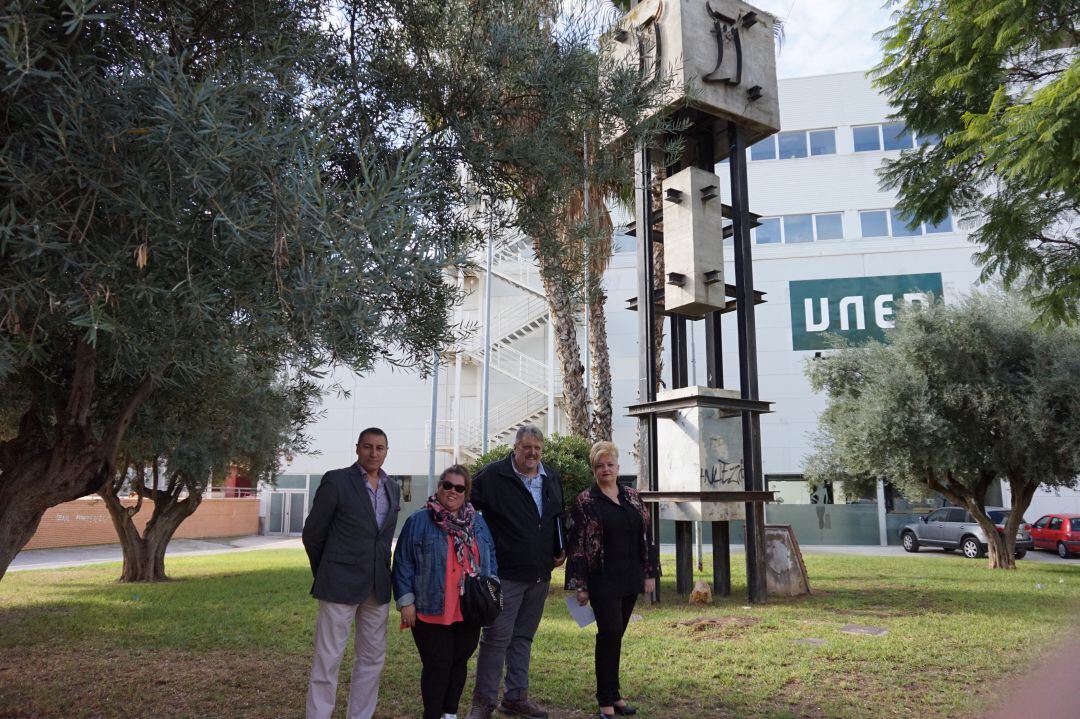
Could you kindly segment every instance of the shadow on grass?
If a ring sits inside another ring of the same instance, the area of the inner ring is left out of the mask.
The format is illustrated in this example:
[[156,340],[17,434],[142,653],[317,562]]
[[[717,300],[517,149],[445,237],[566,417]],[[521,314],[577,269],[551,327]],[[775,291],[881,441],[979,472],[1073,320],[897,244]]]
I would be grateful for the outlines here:
[[[279,567],[208,575],[180,576],[163,583],[122,584],[118,582],[77,581],[49,587],[53,590],[26,604],[0,608],[0,648],[60,643],[108,634],[116,645],[149,648],[177,648],[193,650],[262,648],[270,650],[291,650],[299,647],[295,625],[313,626],[316,605],[309,594],[311,575],[308,567]],[[310,638],[304,632],[303,641],[305,649]]]

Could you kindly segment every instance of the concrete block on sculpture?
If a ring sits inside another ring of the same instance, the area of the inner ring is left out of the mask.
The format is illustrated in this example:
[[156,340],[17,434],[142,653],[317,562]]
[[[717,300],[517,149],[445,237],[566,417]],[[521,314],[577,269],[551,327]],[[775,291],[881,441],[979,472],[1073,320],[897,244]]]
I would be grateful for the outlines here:
[[[710,115],[733,121],[747,128],[749,144],[778,131],[780,123],[775,61],[774,17],[740,0],[644,0],[625,13],[618,26],[600,41],[605,64],[634,68],[664,83],[666,90],[653,113],[663,113],[687,104]],[[612,128],[608,138],[615,141],[625,132],[625,128]],[[728,154],[724,147],[719,158]]]
[[[659,416],[657,423],[658,467],[658,487],[660,491],[708,492],[713,491],[744,491],[743,454],[741,417],[737,412],[700,404]],[[745,518],[745,503],[661,500],[659,504],[661,518],[679,521],[727,521]],[[738,399],[740,393],[730,390],[696,386],[659,392],[656,400],[714,397]]]
[[664,180],[662,185],[664,229],[665,310],[690,317],[700,318],[725,305],[722,202],[719,197],[720,183],[718,175],[699,168],[687,168]]

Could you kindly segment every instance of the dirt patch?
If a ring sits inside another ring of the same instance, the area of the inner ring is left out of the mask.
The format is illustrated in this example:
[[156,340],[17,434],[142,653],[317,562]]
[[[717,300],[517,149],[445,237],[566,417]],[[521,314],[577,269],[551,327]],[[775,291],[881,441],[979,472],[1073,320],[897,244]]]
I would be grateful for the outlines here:
[[675,622],[668,625],[679,631],[687,633],[692,639],[711,639],[735,636],[760,623],[760,619],[754,617],[738,616],[724,616],[722,617],[701,617]]

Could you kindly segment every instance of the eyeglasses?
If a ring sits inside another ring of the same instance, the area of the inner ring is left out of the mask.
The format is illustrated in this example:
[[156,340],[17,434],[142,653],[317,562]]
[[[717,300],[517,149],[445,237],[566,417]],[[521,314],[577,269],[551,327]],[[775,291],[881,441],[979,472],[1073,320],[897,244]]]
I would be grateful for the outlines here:
[[460,494],[464,494],[466,490],[466,485],[458,485],[453,483],[449,481],[443,480],[440,485],[443,490],[448,491],[452,490]]

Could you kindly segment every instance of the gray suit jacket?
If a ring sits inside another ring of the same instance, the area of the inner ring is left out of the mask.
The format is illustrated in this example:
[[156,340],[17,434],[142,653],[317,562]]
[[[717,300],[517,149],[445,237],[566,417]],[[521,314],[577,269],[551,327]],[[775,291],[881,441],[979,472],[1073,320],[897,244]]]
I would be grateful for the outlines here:
[[385,482],[390,501],[389,511],[382,525],[376,526],[375,514],[360,468],[355,464],[347,468],[332,470],[323,476],[304,526],[302,537],[314,578],[311,594],[318,599],[341,604],[362,604],[372,595],[380,603],[389,603],[391,596],[391,575],[390,568],[391,548],[400,506],[400,488],[395,480]]

